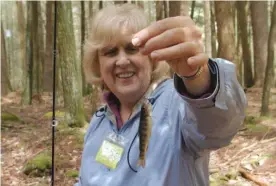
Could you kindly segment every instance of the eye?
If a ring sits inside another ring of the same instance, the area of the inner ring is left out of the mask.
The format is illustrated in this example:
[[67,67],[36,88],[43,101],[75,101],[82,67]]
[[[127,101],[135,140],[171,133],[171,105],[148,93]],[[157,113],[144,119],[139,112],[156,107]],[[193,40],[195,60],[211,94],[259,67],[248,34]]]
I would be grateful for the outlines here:
[[109,48],[111,49],[107,49],[104,53],[104,56],[112,56],[116,55],[118,50],[116,49],[118,48]]
[[126,48],[127,52],[131,53],[132,54],[133,54],[139,51],[139,48],[134,46],[131,44],[129,44]]

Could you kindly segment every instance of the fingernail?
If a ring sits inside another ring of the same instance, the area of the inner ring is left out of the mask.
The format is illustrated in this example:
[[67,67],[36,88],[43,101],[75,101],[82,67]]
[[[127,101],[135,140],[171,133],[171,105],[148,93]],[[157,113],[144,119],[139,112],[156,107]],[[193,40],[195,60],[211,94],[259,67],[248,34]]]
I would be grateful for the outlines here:
[[194,63],[195,58],[194,57],[190,57],[190,59],[189,57],[187,62],[190,66],[191,65]]
[[134,46],[138,46],[142,43],[141,42],[139,38],[136,38],[132,39],[132,43]]

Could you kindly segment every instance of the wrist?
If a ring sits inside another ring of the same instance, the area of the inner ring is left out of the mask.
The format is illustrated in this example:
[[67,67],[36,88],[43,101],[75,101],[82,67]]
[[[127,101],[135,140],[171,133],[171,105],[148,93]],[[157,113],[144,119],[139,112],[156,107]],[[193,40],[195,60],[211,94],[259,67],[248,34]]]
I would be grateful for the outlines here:
[[189,76],[178,76],[181,77],[182,80],[194,80],[200,76],[203,71],[203,67],[202,66],[198,67],[198,68],[195,73]]
[[200,95],[205,92],[209,89],[211,80],[210,73],[209,69],[207,64],[203,66],[197,71],[190,79],[184,78],[180,76],[179,76],[182,80],[185,85],[186,88],[189,93],[195,96]]

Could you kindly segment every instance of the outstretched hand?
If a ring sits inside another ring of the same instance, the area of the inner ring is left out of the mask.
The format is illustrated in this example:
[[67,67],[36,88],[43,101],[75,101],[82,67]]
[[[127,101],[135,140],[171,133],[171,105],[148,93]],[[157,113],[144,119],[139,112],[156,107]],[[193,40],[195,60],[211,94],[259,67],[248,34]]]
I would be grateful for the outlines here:
[[168,18],[155,22],[149,26],[135,34],[132,40],[133,45],[141,47],[140,51],[145,55],[149,55],[154,62],[165,60],[170,65],[174,72],[181,76],[190,76],[196,73],[198,67],[203,66],[207,66],[208,58],[207,54],[204,53],[204,48],[202,40],[202,33],[191,18],[187,16],[180,16],[176,17],[172,17]]

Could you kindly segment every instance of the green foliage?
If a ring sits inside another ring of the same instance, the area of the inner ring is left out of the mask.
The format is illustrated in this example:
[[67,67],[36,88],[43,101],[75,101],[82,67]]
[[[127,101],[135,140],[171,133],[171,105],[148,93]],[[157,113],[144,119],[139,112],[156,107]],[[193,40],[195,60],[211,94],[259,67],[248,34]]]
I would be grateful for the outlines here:
[[81,128],[85,126],[87,122],[87,118],[88,119],[86,115],[85,116],[84,111],[80,111],[82,112],[78,112],[77,114],[78,115],[73,118],[70,119],[72,120],[68,119],[67,118],[68,125],[69,127],[74,128]]
[[[65,112],[57,111],[55,113],[56,118],[57,117],[64,118],[65,114]],[[46,118],[52,118],[52,112],[48,112],[43,116]]]
[[217,174],[215,175],[211,175],[209,180],[210,186],[218,186],[225,185],[228,181],[228,179],[224,176],[220,176]]
[[251,132],[265,132],[270,128],[268,127],[259,123],[262,121],[268,119],[268,117],[258,117],[252,116],[248,116],[246,117],[244,122],[247,129]]
[[232,170],[231,171],[225,174],[225,176],[228,180],[232,180],[237,179],[237,177],[238,175],[236,171]]
[[261,124],[255,125],[257,124],[249,124],[247,125],[246,125],[248,130],[252,132],[265,132],[270,128],[266,126]]
[[68,127],[67,123],[64,121],[58,121],[58,123],[56,127],[57,132],[58,131],[62,131],[67,129]]
[[58,137],[62,139],[61,140],[68,137],[69,136],[74,136],[74,143],[78,146],[76,147],[82,148],[83,144],[84,137],[85,133],[84,133],[80,130],[78,129],[80,128],[72,128],[67,126],[69,125],[65,122],[62,122],[56,126],[58,127],[56,128],[58,133]]
[[70,122],[68,125],[68,126],[73,128],[80,127],[83,125],[83,122],[76,121],[74,122]]
[[66,176],[69,177],[75,178],[78,177],[79,172],[76,170],[70,170],[66,172]]
[[13,114],[5,112],[4,112],[2,113],[1,114],[1,119],[2,123],[4,121],[21,121],[20,118]]
[[24,174],[37,177],[40,177],[51,174],[50,173],[51,167],[51,157],[46,153],[42,153],[36,156],[32,159],[27,162],[23,170]]
[[229,180],[236,180],[238,175],[237,171],[236,171],[233,169],[229,170],[228,172],[224,173],[220,172],[210,175],[210,186],[220,186],[225,185],[227,184]]
[[84,139],[85,134],[81,132],[78,132],[76,137],[77,141],[77,146],[78,148],[82,148],[83,147]]
[[258,121],[257,117],[253,116],[246,116],[246,117],[244,121],[244,122],[247,126],[248,124],[251,125],[256,125],[257,121]]
[[59,135],[64,137],[69,136],[74,136],[76,138],[76,142],[81,143],[83,143],[83,139],[85,134],[79,131],[79,130],[68,128],[69,129],[60,130]]

